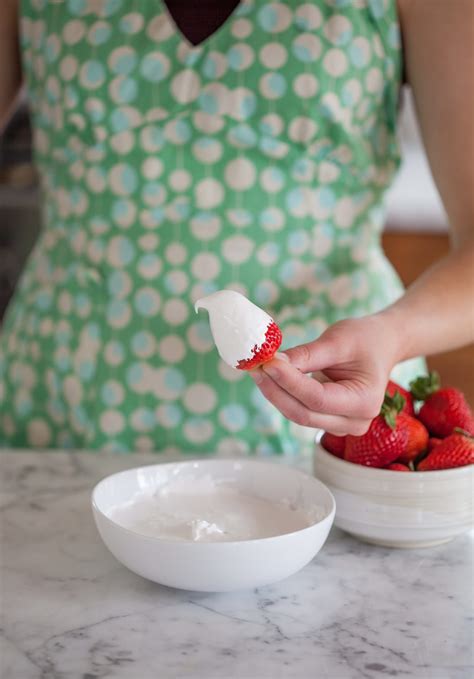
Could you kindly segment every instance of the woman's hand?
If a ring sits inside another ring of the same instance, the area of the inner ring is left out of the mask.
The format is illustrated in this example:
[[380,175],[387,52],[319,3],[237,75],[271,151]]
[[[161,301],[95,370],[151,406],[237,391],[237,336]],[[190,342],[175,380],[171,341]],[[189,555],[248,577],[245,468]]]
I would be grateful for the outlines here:
[[366,432],[372,419],[379,413],[390,373],[398,358],[397,333],[391,333],[381,314],[362,318],[341,321],[328,328],[319,339],[278,354],[275,359],[250,373],[264,395],[284,416],[300,425],[324,429],[336,435],[360,435]]

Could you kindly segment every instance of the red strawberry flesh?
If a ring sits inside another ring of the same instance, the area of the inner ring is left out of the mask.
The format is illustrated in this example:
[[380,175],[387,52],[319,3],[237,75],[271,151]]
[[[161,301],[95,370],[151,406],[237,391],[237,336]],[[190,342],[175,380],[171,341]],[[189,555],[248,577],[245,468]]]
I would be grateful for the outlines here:
[[430,471],[446,469],[474,464],[474,439],[470,436],[458,433],[454,433],[443,440],[418,464],[417,471]]
[[251,358],[240,360],[235,368],[242,370],[251,370],[273,359],[281,344],[282,340],[282,334],[280,329],[276,323],[272,321],[268,326],[265,335],[265,341],[260,345],[255,345],[251,351],[252,354]]

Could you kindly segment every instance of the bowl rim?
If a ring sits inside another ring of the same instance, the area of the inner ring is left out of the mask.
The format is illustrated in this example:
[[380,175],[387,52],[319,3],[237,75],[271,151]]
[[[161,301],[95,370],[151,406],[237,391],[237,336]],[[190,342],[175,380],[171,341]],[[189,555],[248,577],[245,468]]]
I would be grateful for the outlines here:
[[[125,469],[106,476],[96,483],[91,493],[90,501],[93,512],[101,516],[111,526],[131,536],[160,545],[171,545],[181,549],[224,549],[230,546],[269,542],[278,539],[286,539],[297,534],[301,534],[329,522],[329,531],[334,520],[336,512],[336,502],[333,494],[326,484],[311,474],[286,464],[246,458],[199,458],[201,459],[185,460],[173,462],[154,463]],[[115,477],[156,467],[172,467],[184,465],[192,465],[198,463],[234,463],[254,464],[278,467],[279,468],[286,467],[287,470],[314,482],[327,493],[331,505],[330,510],[322,519],[300,529],[290,532],[262,538],[254,538],[246,540],[234,540],[210,542],[201,542],[189,540],[172,540],[155,536],[145,535],[136,530],[124,527],[106,515],[97,502],[97,494],[101,485]]]
[[363,475],[368,474],[383,476],[385,478],[395,479],[400,477],[403,482],[413,483],[417,481],[429,482],[429,479],[436,481],[447,481],[456,479],[474,471],[474,465],[471,464],[458,467],[440,470],[413,472],[407,476],[403,473],[396,474],[393,470],[363,465],[358,464],[338,457],[327,451],[321,444],[319,440],[316,440],[315,445],[314,455],[321,455],[329,460],[342,469],[344,466],[347,470],[349,464],[354,473]]

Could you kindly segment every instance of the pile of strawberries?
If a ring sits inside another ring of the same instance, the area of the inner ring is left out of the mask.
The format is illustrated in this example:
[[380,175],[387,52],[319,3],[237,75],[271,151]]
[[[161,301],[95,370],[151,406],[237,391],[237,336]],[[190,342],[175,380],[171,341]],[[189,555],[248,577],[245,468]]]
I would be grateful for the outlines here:
[[438,374],[432,373],[428,376],[419,377],[410,384],[410,392],[390,380],[388,384],[384,401],[379,415],[373,420],[369,429],[365,435],[339,437],[326,432],[320,442],[326,450],[336,456],[356,464],[407,472],[440,470],[474,464],[474,416],[463,394],[453,387],[441,388]]

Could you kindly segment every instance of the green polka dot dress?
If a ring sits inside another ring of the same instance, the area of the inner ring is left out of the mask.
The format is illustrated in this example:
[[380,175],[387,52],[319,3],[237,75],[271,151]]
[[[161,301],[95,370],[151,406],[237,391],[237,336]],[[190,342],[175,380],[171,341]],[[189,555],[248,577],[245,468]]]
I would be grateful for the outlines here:
[[192,307],[196,299],[223,287],[239,290],[274,316],[284,331],[284,348],[316,338],[331,322],[380,310],[401,294],[401,284],[380,250],[384,195],[399,163],[395,131],[401,60],[395,0],[312,0],[308,2],[243,0],[222,26],[199,46],[192,46],[179,31],[161,0],[22,0],[21,39],[24,69],[33,113],[35,155],[42,179],[43,229],[7,315],[0,346],[0,440],[3,445],[192,453],[265,454],[297,452],[312,433],[292,425],[264,400],[249,377],[222,364],[212,343],[207,318],[196,316]]

